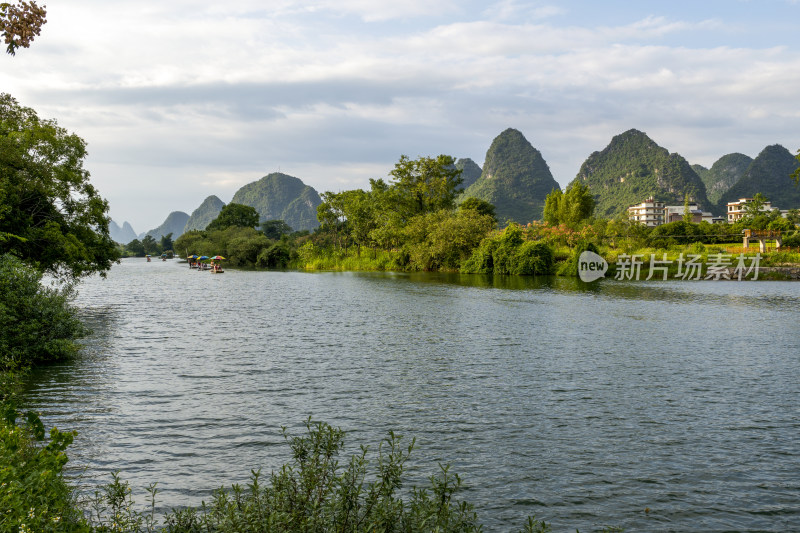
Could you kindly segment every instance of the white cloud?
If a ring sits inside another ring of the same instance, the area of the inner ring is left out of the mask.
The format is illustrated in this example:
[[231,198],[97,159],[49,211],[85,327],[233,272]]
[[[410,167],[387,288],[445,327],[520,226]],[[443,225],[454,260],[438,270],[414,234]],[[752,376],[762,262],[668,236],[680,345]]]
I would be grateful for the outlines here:
[[707,165],[726,152],[739,151],[754,155],[768,143],[798,144],[796,121],[800,113],[794,90],[800,85],[800,51],[791,46],[674,46],[664,38],[720,30],[728,21],[694,21],[653,15],[613,26],[557,25],[568,15],[546,4],[507,0],[495,5],[491,16],[467,11],[460,2],[415,1],[405,4],[354,0],[318,2],[287,0],[272,2],[240,1],[223,4],[141,2],[82,2],[49,5],[48,24],[32,48],[2,61],[0,86],[46,117],[52,117],[89,140],[89,167],[101,191],[112,201],[112,215],[127,217],[139,232],[157,226],[171,209],[193,210],[210,193],[228,201],[238,186],[280,168],[321,190],[365,186],[369,177],[383,177],[402,152],[411,156],[449,153],[481,162],[493,137],[508,126],[520,129],[543,154],[558,180],[565,185],[591,151],[602,149],[613,135],[633,127],[645,130],[661,145]]

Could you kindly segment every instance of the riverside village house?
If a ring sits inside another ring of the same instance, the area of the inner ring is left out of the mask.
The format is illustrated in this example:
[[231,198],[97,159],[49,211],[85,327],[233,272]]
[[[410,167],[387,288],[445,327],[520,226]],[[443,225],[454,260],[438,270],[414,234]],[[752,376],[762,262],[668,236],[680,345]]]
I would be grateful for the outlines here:
[[[654,227],[683,219],[686,206],[682,205],[668,206],[663,202],[657,201],[651,196],[641,203],[628,207],[629,218],[649,227]],[[711,223],[734,223],[745,215],[747,205],[753,198],[741,198],[737,201],[727,203],[727,217],[715,217],[709,212],[705,212],[693,201],[688,204],[692,217],[692,222],[697,223],[704,221]],[[767,212],[775,209],[768,200],[759,210]],[[786,217],[789,210],[781,210],[781,215]]]

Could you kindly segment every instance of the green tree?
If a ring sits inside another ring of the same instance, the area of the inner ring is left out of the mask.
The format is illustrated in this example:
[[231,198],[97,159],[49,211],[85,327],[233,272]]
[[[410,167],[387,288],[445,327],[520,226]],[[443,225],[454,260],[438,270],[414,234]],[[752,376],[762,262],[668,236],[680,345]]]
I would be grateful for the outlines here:
[[127,252],[131,255],[137,257],[141,257],[146,254],[144,246],[138,239],[134,239],[125,246]]
[[284,220],[267,220],[262,222],[260,228],[261,232],[268,238],[274,240],[278,240],[284,235],[292,233],[292,229]]
[[587,186],[577,181],[573,181],[563,193],[558,189],[553,189],[550,194],[546,197],[543,218],[549,225],[556,225],[565,224],[573,228],[584,220],[590,218],[593,212],[595,203],[594,198]]
[[564,194],[561,214],[562,222],[570,226],[576,226],[582,221],[591,217],[594,209],[595,203],[594,198],[587,185],[577,181],[568,186]]
[[462,262],[469,258],[473,251],[494,227],[496,222],[489,214],[481,214],[475,209],[460,210],[456,213],[446,210],[415,216],[403,230],[405,242],[404,249],[409,255],[411,269],[420,270],[458,270]]
[[172,233],[162,236],[159,243],[159,248],[162,253],[168,251],[173,250],[173,246]]
[[563,194],[561,190],[554,188],[547,196],[545,200],[545,205],[543,211],[543,218],[546,223],[553,226],[557,226],[560,224],[561,216],[561,207],[563,200]]
[[46,22],[46,6],[39,7],[35,1],[21,0],[15,4],[4,2],[0,4],[0,34],[4,39],[7,53],[13,56],[18,48],[28,48],[36,35],[40,35],[41,28]]
[[752,219],[765,213],[762,209],[769,200],[760,192],[754,195],[752,199],[745,204],[744,208],[745,214],[743,218],[748,218]]
[[83,139],[60,128],[54,120],[40,119],[34,110],[20,106],[14,98],[7,94],[0,94],[0,254],[11,253],[32,265],[59,277],[76,278],[96,272],[105,272],[118,257],[118,248],[109,235],[108,205],[89,181],[89,172],[82,167],[87,150]]
[[230,203],[222,207],[219,215],[205,228],[209,230],[224,229],[232,226],[253,228],[259,225],[259,215],[255,208],[241,204]]
[[693,223],[693,218],[690,206],[689,196],[687,192],[685,195],[684,204],[683,221],[687,223]]
[[485,200],[473,197],[469,197],[462,202],[459,206],[459,211],[463,213],[467,211],[474,211],[481,215],[489,215],[497,223],[497,219],[495,211],[495,206],[491,203]]
[[141,241],[143,249],[145,254],[153,255],[157,255],[159,253],[158,244],[154,237],[151,235],[146,235]]
[[[800,167],[798,167],[798,168],[794,170],[790,176],[794,179],[796,185],[800,185]],[[800,149],[799,149],[795,157],[800,163]]]
[[87,333],[78,318],[76,310],[68,305],[72,294],[69,288],[58,290],[41,286],[42,274],[25,266],[22,261],[10,254],[0,255],[0,351],[0,371],[5,372],[24,369],[35,363],[60,360],[76,354],[79,348],[76,340]]
[[393,178],[392,185],[397,191],[398,211],[406,220],[417,214],[432,212],[442,209],[451,209],[455,207],[455,199],[458,187],[462,181],[460,177],[461,171],[454,166],[455,162],[453,157],[445,155],[440,155],[435,158],[423,157],[413,160],[403,155],[390,173]]

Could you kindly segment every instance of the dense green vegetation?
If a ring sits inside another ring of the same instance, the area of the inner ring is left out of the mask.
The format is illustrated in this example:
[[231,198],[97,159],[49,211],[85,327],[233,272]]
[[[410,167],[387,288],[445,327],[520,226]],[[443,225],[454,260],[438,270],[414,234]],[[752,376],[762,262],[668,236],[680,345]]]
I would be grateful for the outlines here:
[[75,279],[84,275],[107,270],[118,256],[116,245],[109,236],[107,211],[108,205],[89,181],[89,172],[82,167],[87,150],[83,139],[59,127],[55,120],[40,119],[34,110],[20,106],[14,98],[7,94],[0,94],[0,254],[10,253],[38,268],[60,277]]
[[[187,221],[181,233],[192,230],[203,230],[207,228],[208,224],[216,218],[225,204],[216,195],[211,195],[206,198],[197,209],[194,210]],[[176,237],[181,236],[176,234]]]
[[752,197],[757,193],[762,193],[772,201],[774,207],[782,209],[791,209],[800,208],[800,187],[794,183],[791,176],[800,166],[797,159],[786,149],[779,145],[772,145],[766,147],[752,162],[741,179],[720,197],[719,203],[720,209],[724,209],[726,203],[746,197]]
[[305,185],[299,178],[280,173],[272,173],[257,181],[243,186],[235,193],[231,202],[250,206],[255,208],[261,220],[282,220],[295,230],[312,230],[318,227],[319,223],[316,217],[316,209],[321,201],[317,192],[312,187]]
[[633,129],[614,137],[608,146],[600,152],[594,152],[583,164],[573,183],[580,182],[588,186],[596,201],[596,213],[603,217],[613,217],[623,212],[631,205],[638,204],[651,195],[657,200],[666,202],[671,205],[682,205],[687,194],[705,209],[712,207],[706,196],[704,184],[684,158],[659,146],[643,132]]
[[575,227],[583,221],[591,217],[594,210],[594,198],[586,185],[578,182],[572,182],[563,194],[559,189],[554,189],[546,198],[543,216],[544,221],[553,226],[564,224],[570,227]]
[[[710,169],[706,169],[698,165],[691,165],[705,185],[707,197],[712,204],[717,204],[722,195],[724,194],[744,176],[748,168],[753,161],[752,157],[739,153],[732,153],[722,157],[715,162]],[[711,205],[701,207],[705,208],[711,208]]]
[[124,245],[119,246],[121,256],[126,257],[144,257],[145,255],[158,256],[165,254],[172,258],[174,251],[174,245],[171,233],[162,236],[159,240],[154,239],[151,235],[147,235],[141,240],[135,239]]
[[502,225],[509,220],[518,223],[524,224],[541,218],[545,197],[554,189],[560,189],[542,156],[518,130],[509,128],[495,138],[487,152],[481,176],[476,182],[463,191],[463,198],[473,197],[482,199],[496,206],[497,216]]
[[259,223],[259,215],[255,208],[248,206],[231,202],[223,207],[217,217],[210,222],[206,228],[211,231],[225,229],[233,226],[245,228],[255,228]]

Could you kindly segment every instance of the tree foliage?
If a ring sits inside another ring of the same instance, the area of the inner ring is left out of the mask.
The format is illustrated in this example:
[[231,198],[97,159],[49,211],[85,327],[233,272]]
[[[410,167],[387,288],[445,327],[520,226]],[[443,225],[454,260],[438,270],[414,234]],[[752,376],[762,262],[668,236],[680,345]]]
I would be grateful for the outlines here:
[[42,26],[46,23],[46,6],[39,7],[35,1],[20,0],[15,4],[6,2],[0,3],[0,33],[4,38],[7,53],[13,56],[18,48],[28,48],[36,36],[40,35]]
[[266,220],[261,223],[260,230],[267,238],[275,240],[280,239],[283,235],[287,235],[292,232],[292,228],[283,220]]
[[399,204],[395,207],[406,221],[415,215],[433,212],[442,209],[451,209],[455,207],[455,198],[457,194],[457,190],[462,181],[460,177],[461,171],[455,167],[453,157],[445,155],[440,155],[435,158],[423,157],[413,160],[403,154],[395,167],[389,174],[393,177],[392,186],[397,192],[395,200]]
[[12,253],[34,266],[58,276],[75,278],[95,272],[105,272],[118,257],[117,247],[109,235],[108,205],[89,181],[89,172],[82,167],[87,151],[84,140],[58,126],[55,120],[40,119],[34,110],[20,106],[14,98],[7,94],[0,94],[0,253]]
[[79,348],[75,341],[87,333],[78,318],[75,309],[68,305],[71,294],[69,288],[62,289],[46,288],[41,285],[42,274],[25,266],[19,259],[9,254],[0,255],[0,341],[0,371],[5,372],[27,368],[33,364],[64,359],[75,354]]
[[459,209],[462,213],[471,210],[483,215],[489,215],[493,220],[497,221],[495,206],[489,202],[485,200],[473,197],[466,198],[459,206]]
[[259,224],[259,215],[255,208],[246,205],[235,203],[230,203],[222,207],[218,216],[207,226],[206,230],[215,230],[224,229],[232,226],[254,228]]
[[474,251],[468,260],[463,263],[460,269],[462,273],[529,275],[543,275],[552,274],[554,263],[554,255],[552,249],[542,242],[526,241],[519,226],[511,224],[498,234],[486,237]]
[[563,193],[558,189],[553,189],[546,199],[543,215],[544,221],[553,226],[564,224],[570,227],[575,227],[582,221],[591,217],[594,207],[594,198],[587,186],[580,182],[574,180]]

